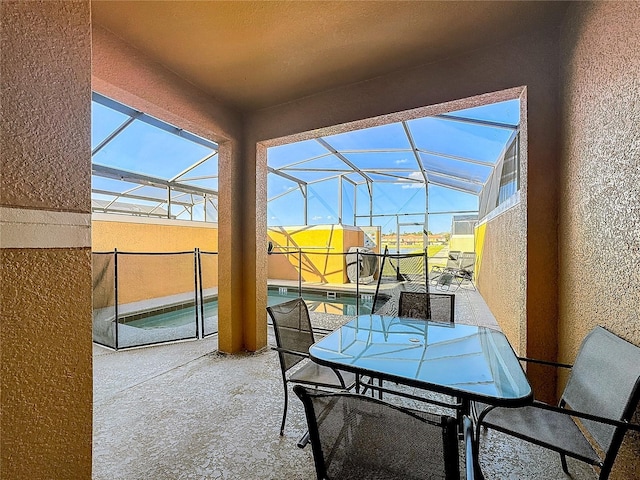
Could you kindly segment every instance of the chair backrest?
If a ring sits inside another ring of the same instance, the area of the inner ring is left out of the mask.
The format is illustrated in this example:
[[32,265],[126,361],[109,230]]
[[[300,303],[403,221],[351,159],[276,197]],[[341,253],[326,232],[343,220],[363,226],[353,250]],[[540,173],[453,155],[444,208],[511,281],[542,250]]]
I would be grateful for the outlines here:
[[442,293],[421,293],[404,291],[400,293],[399,308],[399,316],[404,317],[428,320],[440,322],[454,323],[455,295]]
[[475,267],[475,252],[462,252],[459,258],[459,269],[468,271],[469,272],[473,272]]
[[[272,320],[276,339],[277,346],[280,348],[303,353],[308,355],[309,347],[315,342],[308,311],[306,304],[303,299],[300,297],[289,301],[268,307],[267,311]],[[304,359],[304,357],[283,352],[279,352],[281,367],[286,371]]]
[[344,393],[330,393],[313,390],[297,385],[294,390],[304,404],[318,479],[386,479],[390,480],[431,479],[459,479],[458,437],[456,420],[452,417],[436,415],[423,412],[418,414],[364,395]]
[[458,269],[460,266],[460,258],[461,252],[459,251],[450,251],[448,255],[446,267],[449,268]]
[[[640,396],[640,348],[624,340],[601,327],[596,327],[584,339],[574,363],[570,377],[562,395],[561,402],[569,405],[572,409],[616,420],[630,420],[635,411]],[[610,449],[617,451],[624,433],[621,428],[587,420],[580,420],[583,426],[607,455]]]

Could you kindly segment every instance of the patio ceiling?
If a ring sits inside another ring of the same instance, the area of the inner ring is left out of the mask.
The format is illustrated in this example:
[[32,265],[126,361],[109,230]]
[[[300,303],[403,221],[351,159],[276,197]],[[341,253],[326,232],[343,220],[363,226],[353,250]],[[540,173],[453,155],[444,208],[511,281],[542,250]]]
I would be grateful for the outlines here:
[[320,92],[498,44],[516,36],[560,24],[569,2],[522,1],[514,2],[493,1],[477,2],[442,1],[379,1],[373,2],[327,1],[300,2],[274,1],[265,2],[191,1],[172,2],[160,1],[94,1],[92,5],[92,21],[97,28],[104,28],[174,73],[230,107],[243,111],[251,111],[287,102]]

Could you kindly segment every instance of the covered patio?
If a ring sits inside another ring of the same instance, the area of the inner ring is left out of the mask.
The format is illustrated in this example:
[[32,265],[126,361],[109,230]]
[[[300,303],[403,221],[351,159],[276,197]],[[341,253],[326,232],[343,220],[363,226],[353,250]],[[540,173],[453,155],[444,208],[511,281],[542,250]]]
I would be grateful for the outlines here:
[[[516,99],[520,102],[521,184],[501,209],[483,219],[476,234],[483,239],[482,263],[476,271],[477,289],[518,355],[572,364],[584,336],[598,324],[635,345],[640,345],[640,278],[638,153],[640,149],[639,53],[640,9],[639,2],[386,2],[182,2],[5,0],[0,3],[2,87],[0,91],[2,170],[0,198],[0,317],[1,369],[0,476],[13,479],[166,478],[265,478],[254,465],[283,464],[273,478],[308,478],[309,470],[298,476],[311,452],[297,450],[293,444],[302,427],[300,411],[292,413],[291,433],[281,440],[277,434],[280,384],[272,376],[271,332],[266,320],[267,286],[268,198],[268,149],[349,132]],[[92,343],[91,92],[100,94],[216,144],[218,171],[219,333],[211,340],[115,353],[98,352]],[[564,478],[556,455],[538,463],[544,473],[520,470],[527,453],[506,442],[504,454],[495,447],[481,459],[488,475],[503,478]],[[639,479],[640,437],[629,432],[612,469],[611,480]],[[543,367],[530,366],[526,374],[540,398],[554,403],[566,382],[566,375],[549,375]],[[431,148],[409,148],[418,155]]]

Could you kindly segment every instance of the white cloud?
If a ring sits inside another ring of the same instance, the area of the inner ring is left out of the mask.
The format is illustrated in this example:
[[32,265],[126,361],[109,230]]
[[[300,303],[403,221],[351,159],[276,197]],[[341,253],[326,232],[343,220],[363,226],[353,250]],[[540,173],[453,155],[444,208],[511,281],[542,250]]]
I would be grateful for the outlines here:
[[408,163],[408,160],[406,159],[399,159],[394,162],[397,164],[403,164]]
[[[415,182],[417,183],[412,183],[403,185],[402,187],[403,189],[424,188],[424,184],[423,183],[419,183]],[[409,176],[409,178],[422,181],[425,180],[420,172],[412,172]]]

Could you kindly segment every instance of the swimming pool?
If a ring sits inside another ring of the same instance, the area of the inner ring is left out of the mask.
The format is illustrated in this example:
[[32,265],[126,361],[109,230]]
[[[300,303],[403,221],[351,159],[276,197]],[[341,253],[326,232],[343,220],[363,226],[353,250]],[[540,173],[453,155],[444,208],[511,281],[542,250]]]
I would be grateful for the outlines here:
[[[119,323],[132,327],[148,330],[155,329],[182,327],[191,323],[195,324],[196,319],[194,305],[181,307],[173,307],[169,312],[165,309],[119,317]],[[341,315],[357,315],[355,294],[341,292],[303,291],[302,296],[306,301],[309,311]],[[204,302],[204,313],[205,335],[217,332],[217,322],[218,304],[217,299],[213,298]],[[274,305],[298,297],[297,289],[289,289],[282,287],[268,288],[267,305]],[[362,294],[360,299],[359,314],[366,314],[371,312],[373,301],[373,294]]]

